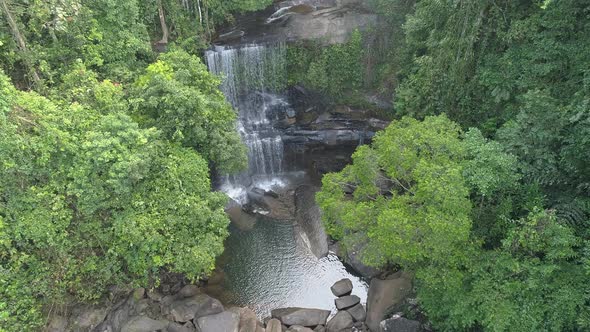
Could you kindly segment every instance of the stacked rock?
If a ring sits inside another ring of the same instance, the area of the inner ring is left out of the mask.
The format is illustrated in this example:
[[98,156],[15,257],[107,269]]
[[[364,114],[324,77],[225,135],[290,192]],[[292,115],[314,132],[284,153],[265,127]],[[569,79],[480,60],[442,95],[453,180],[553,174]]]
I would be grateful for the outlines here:
[[338,310],[337,314],[329,320],[326,326],[327,332],[353,331],[353,327],[355,331],[366,331],[368,330],[365,324],[366,315],[366,311],[364,307],[360,302],[360,297],[351,294],[353,287],[351,280],[347,279],[343,279],[336,282],[331,288],[333,294],[338,297],[335,301],[335,305]]

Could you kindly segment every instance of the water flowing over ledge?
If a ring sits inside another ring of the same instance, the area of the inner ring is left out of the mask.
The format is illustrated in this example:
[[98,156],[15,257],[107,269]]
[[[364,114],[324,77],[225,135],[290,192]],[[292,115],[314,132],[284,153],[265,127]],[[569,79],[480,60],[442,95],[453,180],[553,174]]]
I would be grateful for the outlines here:
[[[368,285],[364,280],[351,274],[333,253],[328,255],[327,237],[320,220],[319,210],[315,213],[302,214],[295,206],[303,206],[306,211],[317,209],[314,200],[314,190],[305,196],[305,204],[295,198],[298,186],[309,182],[306,172],[286,158],[283,137],[285,130],[281,125],[286,117],[294,117],[295,112],[286,93],[286,46],[283,42],[266,44],[247,44],[239,46],[218,46],[206,52],[205,56],[209,70],[222,78],[221,90],[238,113],[237,129],[248,148],[249,168],[238,175],[220,175],[219,189],[225,192],[236,202],[229,211],[232,221],[224,255],[218,260],[216,272],[208,283],[207,292],[228,304],[251,307],[261,318],[267,316],[273,309],[291,306],[301,306],[335,310],[333,296],[329,290],[330,285],[343,278],[349,278],[355,286],[355,293],[365,303]],[[302,222],[300,215],[308,216]],[[249,206],[247,213],[242,206]]]
[[238,130],[248,149],[249,166],[247,171],[236,175],[224,175],[221,185],[221,189],[241,204],[247,203],[247,190],[256,187],[263,187],[269,190],[273,187],[285,185],[285,181],[280,178],[283,169],[283,143],[280,131],[274,128],[272,120],[278,118],[277,114],[283,113],[291,107],[284,97],[278,94],[279,90],[285,87],[286,73],[286,47],[284,43],[277,43],[268,45],[251,44],[240,47],[216,47],[205,54],[209,70],[222,78],[221,88],[227,99],[238,111]]

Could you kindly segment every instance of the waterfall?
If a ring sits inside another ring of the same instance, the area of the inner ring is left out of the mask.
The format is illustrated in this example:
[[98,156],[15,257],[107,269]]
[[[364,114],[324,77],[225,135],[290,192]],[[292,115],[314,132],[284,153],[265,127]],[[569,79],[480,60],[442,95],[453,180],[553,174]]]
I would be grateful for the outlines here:
[[248,149],[249,166],[247,171],[241,174],[223,177],[222,189],[240,203],[245,203],[247,190],[253,186],[262,187],[268,186],[281,180],[276,176],[282,172],[283,150],[283,144],[280,132],[273,127],[273,122],[281,113],[286,111],[290,106],[286,99],[277,93],[284,88],[286,80],[286,46],[282,42],[277,44],[263,45],[254,44],[237,47],[217,46],[205,53],[207,64],[210,72],[222,78],[222,83],[220,87],[227,99],[238,111],[238,130]]

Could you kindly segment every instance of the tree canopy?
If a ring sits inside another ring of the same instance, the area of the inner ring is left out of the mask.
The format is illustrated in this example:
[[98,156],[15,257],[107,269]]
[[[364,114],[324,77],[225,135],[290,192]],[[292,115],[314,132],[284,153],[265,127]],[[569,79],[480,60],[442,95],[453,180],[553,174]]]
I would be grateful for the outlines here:
[[[88,101],[83,104],[66,100],[54,102],[33,92],[17,92],[3,73],[1,77],[0,166],[0,207],[3,253],[0,261],[2,268],[2,326],[11,326],[15,330],[26,328],[22,324],[39,324],[39,308],[45,300],[63,304],[71,295],[80,300],[97,300],[111,284],[147,286],[157,284],[161,270],[182,273],[192,279],[204,276],[213,269],[216,256],[222,252],[228,221],[224,208],[227,200],[224,194],[211,192],[208,163],[195,149],[167,139],[160,130],[153,127],[143,128],[129,116],[124,102],[116,98],[106,99],[104,95],[117,96],[121,91],[107,81],[86,80],[91,95],[82,96],[75,93],[66,97]],[[85,80],[84,68],[75,70]],[[32,316],[15,314],[25,310]],[[35,286],[21,287],[25,282]],[[218,97],[218,90],[211,98]]]
[[[359,241],[364,244],[361,256],[367,264],[388,268],[397,266],[416,271],[418,297],[421,307],[436,329],[448,331],[476,330],[495,331],[578,331],[590,328],[588,253],[590,214],[588,183],[588,142],[589,116],[588,69],[590,44],[589,5],[587,1],[435,1],[376,0],[372,3],[390,29],[376,33],[386,35],[401,31],[401,36],[392,36],[389,57],[381,60],[384,78],[394,82],[394,111],[397,119],[383,132],[377,135],[371,147],[358,147],[351,164],[341,172],[324,176],[322,191],[317,195],[328,231],[348,248]],[[424,185],[434,194],[421,201]],[[448,247],[449,242],[459,239],[457,248]],[[433,248],[440,248],[446,255],[435,255]]]

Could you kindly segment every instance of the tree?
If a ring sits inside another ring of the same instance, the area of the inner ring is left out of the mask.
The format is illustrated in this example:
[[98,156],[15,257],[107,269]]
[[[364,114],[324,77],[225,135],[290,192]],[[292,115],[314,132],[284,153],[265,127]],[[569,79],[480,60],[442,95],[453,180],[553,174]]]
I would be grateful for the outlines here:
[[[193,280],[205,276],[213,269],[216,256],[222,252],[229,221],[224,211],[227,198],[224,194],[212,192],[207,161],[192,149],[164,140],[156,128],[142,128],[120,109],[120,100],[107,101],[99,89],[84,96],[76,92],[64,99],[74,98],[83,103],[53,102],[36,94],[16,91],[5,75],[0,75],[0,204],[0,272],[0,327],[12,331],[29,330],[43,323],[41,312],[43,307],[73,301],[97,301],[111,285],[151,287],[158,284],[161,271],[181,273]],[[88,86],[112,88],[108,83],[93,82],[92,74],[80,76]],[[98,111],[91,107],[100,105],[105,108]]]
[[3,15],[7,22],[19,49],[23,54],[23,59],[26,59],[25,64],[27,65],[33,79],[34,84],[40,84],[40,78],[38,74],[36,69],[30,60],[30,56],[29,52],[25,38],[21,32],[14,18],[8,3],[6,0],[0,1],[0,6],[2,10]]
[[590,309],[587,304],[589,299],[588,275],[580,264],[576,249],[580,242],[571,229],[560,224],[552,211],[544,211],[537,208],[524,218],[513,222],[501,247],[495,250],[477,250],[469,261],[459,273],[461,282],[452,284],[438,278],[442,272],[432,268],[428,271],[436,282],[431,284],[421,283],[418,288],[418,296],[422,305],[438,329],[445,331],[480,329],[487,331],[574,331],[587,329],[589,325]]
[[149,66],[144,74],[136,81],[134,108],[135,113],[144,127],[156,127],[160,129],[167,139],[179,142],[185,146],[193,148],[202,153],[205,158],[213,162],[220,172],[233,172],[243,169],[246,164],[246,150],[237,132],[235,122],[237,115],[218,88],[220,81],[209,73],[206,67],[198,58],[183,51],[173,51],[160,56],[159,61]]
[[514,214],[519,215],[521,209],[528,204],[529,198],[521,198],[526,187],[521,181],[522,177],[519,166],[520,164],[516,156],[506,152],[506,148],[498,142],[485,138],[478,128],[470,128],[465,135],[463,141],[466,151],[466,159],[463,164],[463,175],[471,191],[471,197],[474,207],[472,213],[473,225],[473,232],[478,238],[482,239],[487,247],[498,247],[504,238],[509,227],[508,222]]
[[367,146],[360,147],[353,155],[353,163],[340,172],[326,175],[322,180],[323,186],[317,197],[329,233],[349,248],[359,241],[367,241],[367,247],[361,254],[364,261],[375,266],[382,266],[388,263],[400,264],[409,268],[416,268],[426,264],[439,263],[445,265],[454,265],[461,259],[463,248],[469,241],[471,204],[468,198],[468,189],[462,174],[462,162],[466,154],[459,138],[460,129],[445,116],[427,117],[422,123],[409,117],[394,122],[382,132],[377,134],[371,147]]

